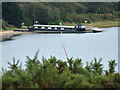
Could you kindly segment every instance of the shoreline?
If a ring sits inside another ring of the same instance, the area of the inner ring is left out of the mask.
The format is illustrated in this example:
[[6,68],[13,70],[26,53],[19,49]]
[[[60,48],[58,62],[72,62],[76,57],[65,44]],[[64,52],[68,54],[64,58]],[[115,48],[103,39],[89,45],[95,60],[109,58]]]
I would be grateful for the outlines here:
[[[0,42],[9,40],[13,40],[12,39],[13,36],[23,35],[21,34],[33,33],[31,32],[19,32],[11,30],[9,31],[1,31],[0,34]],[[89,27],[90,26],[101,28],[106,28],[115,27],[119,27],[120,26],[118,22],[119,21],[107,22],[109,21],[105,21],[101,22],[93,22],[90,24],[84,24]]]
[[14,36],[18,36],[23,34],[32,33],[30,32],[21,32],[9,31],[1,31],[0,34],[0,42],[2,42],[8,40],[12,40],[13,35]]

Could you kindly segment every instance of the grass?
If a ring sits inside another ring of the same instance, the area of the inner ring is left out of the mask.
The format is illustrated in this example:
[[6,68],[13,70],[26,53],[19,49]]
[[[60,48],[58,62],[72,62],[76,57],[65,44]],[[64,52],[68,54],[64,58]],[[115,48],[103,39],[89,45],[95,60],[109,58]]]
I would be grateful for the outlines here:
[[93,22],[90,24],[88,25],[92,26],[91,25],[95,27],[105,28],[112,27],[119,27],[120,25],[118,22],[119,21],[100,21],[102,22],[98,21],[100,22]]
[[24,27],[19,28],[15,27],[7,27],[4,29],[1,30],[4,31],[10,31],[18,29],[27,29]]
[[19,29],[17,28],[12,28],[6,27],[6,29],[4,30],[3,28],[2,31],[10,31],[11,31],[15,29]]
[[[97,27],[102,28],[115,27],[119,27],[120,25],[120,23],[118,23],[120,20],[117,20],[113,21],[100,21],[92,22],[89,24],[90,23],[85,24],[87,23],[80,23],[84,25]],[[69,25],[70,27],[70,25],[74,26],[78,24],[76,23],[72,22],[74,23],[65,22],[65,23],[62,24],[65,25]]]
[[73,26],[78,25],[74,22],[70,23],[68,22],[64,22],[63,25],[69,26]]

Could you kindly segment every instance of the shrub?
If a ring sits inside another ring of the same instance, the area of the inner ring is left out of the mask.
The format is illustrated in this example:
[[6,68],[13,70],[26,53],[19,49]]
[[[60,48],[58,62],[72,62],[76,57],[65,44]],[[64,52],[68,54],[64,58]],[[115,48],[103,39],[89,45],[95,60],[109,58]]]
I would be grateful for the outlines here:
[[100,64],[100,63],[102,59],[100,59],[97,63],[97,59],[95,57],[94,62],[87,63],[87,64],[84,69],[83,65],[82,67],[82,59],[78,58],[74,60],[72,59],[74,58],[67,59],[67,61],[58,60],[55,56],[51,56],[51,57],[47,59],[43,57],[42,58],[42,62],[39,61],[38,56],[37,57],[39,50],[34,57],[33,59],[32,59],[27,56],[26,67],[27,68],[23,69],[21,67],[21,63],[20,65],[18,60],[15,64],[15,58],[13,58],[13,64],[9,63],[10,67],[9,66],[10,70],[5,70],[3,69],[2,81],[3,85],[2,83],[4,89],[9,89],[9,88],[13,89],[22,88],[120,88],[120,74],[115,72],[114,70],[116,65],[114,60],[109,61],[109,67],[110,65],[109,72],[111,72],[107,75],[104,75],[102,64]]

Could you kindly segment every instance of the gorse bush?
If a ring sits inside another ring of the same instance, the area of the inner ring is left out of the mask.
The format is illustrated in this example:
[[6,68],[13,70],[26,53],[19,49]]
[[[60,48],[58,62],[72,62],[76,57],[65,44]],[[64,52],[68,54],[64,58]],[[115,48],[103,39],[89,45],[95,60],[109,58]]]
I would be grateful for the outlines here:
[[38,51],[32,60],[29,56],[27,56],[26,67],[27,68],[23,69],[21,68],[21,64],[19,64],[19,61],[15,62],[15,58],[13,58],[13,64],[12,64],[8,62],[10,70],[5,70],[3,69],[2,81],[2,85],[3,89],[8,89],[13,88],[11,89],[24,88],[120,88],[120,74],[115,72],[115,67],[116,65],[115,60],[113,60],[109,61],[109,70],[104,71],[103,68],[103,64],[100,63],[102,59],[101,58],[98,62],[96,58],[95,58],[93,62],[88,63],[88,61],[85,67],[82,66],[82,59],[78,58],[74,60],[72,59],[74,58],[67,59],[67,61],[58,60],[55,56],[51,56],[51,57],[47,59],[43,57],[42,56],[42,61],[41,63],[38,59]]

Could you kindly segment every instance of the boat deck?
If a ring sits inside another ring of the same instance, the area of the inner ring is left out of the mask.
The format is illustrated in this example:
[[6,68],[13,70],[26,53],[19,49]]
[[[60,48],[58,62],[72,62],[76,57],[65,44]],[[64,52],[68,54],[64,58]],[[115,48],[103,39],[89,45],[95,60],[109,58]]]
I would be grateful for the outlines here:
[[71,31],[73,30],[69,31],[71,30],[67,31],[41,31],[37,30],[33,31],[25,30],[15,30],[13,31],[22,32],[29,32],[42,33],[93,33],[93,31]]

